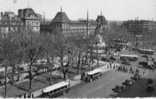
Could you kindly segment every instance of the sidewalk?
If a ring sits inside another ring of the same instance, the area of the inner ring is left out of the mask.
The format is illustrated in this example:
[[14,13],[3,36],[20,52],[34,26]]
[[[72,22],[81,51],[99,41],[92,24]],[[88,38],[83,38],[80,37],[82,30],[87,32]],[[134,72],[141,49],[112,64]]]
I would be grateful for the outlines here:
[[73,77],[72,81],[70,78],[70,87],[76,86],[77,85],[81,83],[81,78],[80,80],[81,76],[82,75],[75,75],[77,76]]

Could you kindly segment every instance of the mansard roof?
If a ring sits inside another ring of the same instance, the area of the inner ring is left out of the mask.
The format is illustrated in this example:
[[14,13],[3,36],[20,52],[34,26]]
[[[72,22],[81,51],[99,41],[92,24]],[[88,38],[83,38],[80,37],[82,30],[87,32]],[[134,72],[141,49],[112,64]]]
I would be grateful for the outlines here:
[[70,20],[67,15],[66,13],[61,11],[62,12],[58,12],[52,21],[52,23],[69,23],[70,21]]
[[19,13],[18,11],[19,17],[26,18],[27,18],[33,15],[35,18],[39,18],[39,15],[38,17],[37,12],[36,14],[32,8],[26,8],[24,9],[19,9]]

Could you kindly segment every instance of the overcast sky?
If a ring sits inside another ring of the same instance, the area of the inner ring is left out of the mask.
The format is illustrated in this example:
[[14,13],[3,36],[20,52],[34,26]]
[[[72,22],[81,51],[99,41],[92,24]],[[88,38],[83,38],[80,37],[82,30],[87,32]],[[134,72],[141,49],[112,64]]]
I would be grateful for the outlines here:
[[48,18],[52,19],[55,15],[60,9],[61,6],[63,9],[67,14],[69,18],[73,20],[81,18],[86,18],[87,8],[88,10],[90,19],[94,19],[100,14],[101,10],[103,14],[108,20],[121,20],[134,19],[137,17],[139,17],[139,19],[147,19],[152,20],[152,19],[156,20],[156,0],[17,0],[17,1],[14,5],[13,2],[15,0],[0,0],[0,11],[4,11],[9,10],[13,11],[17,13],[17,9],[21,8],[32,7],[36,12],[41,14],[45,13],[46,18]]

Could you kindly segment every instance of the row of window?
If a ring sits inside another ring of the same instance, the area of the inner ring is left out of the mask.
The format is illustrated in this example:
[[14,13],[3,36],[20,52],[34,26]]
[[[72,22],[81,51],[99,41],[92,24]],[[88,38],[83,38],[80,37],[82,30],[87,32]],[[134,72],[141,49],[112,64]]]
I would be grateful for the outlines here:
[[0,25],[10,25],[8,24],[13,25],[24,25],[20,22],[4,22],[0,23]]
[[[63,32],[74,32],[72,33],[79,32],[87,32],[87,31],[86,29],[63,29]],[[90,32],[92,32],[96,29],[91,29],[87,30]]]
[[26,21],[26,24],[28,24],[32,26],[40,26],[40,22],[38,21]]
[[[57,28],[70,29],[87,29],[87,27],[86,25],[75,25],[75,26],[67,24],[55,24],[56,29]],[[95,26],[89,26],[88,28],[91,29],[95,29],[97,27]]]
[[[5,33],[9,32],[9,27],[2,27],[4,28],[0,28],[0,32]],[[18,31],[18,27],[10,27],[10,31]]]

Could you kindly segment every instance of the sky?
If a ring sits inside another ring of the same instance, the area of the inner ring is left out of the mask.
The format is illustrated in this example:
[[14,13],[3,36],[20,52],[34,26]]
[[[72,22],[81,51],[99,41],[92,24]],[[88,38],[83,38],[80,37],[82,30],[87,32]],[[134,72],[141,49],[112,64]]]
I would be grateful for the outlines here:
[[61,6],[63,10],[66,13],[71,20],[83,19],[86,18],[87,12],[88,11],[90,20],[91,19],[96,19],[97,15],[99,15],[102,11],[102,13],[106,18],[108,20],[122,20],[135,19],[137,16],[139,19],[156,20],[156,0],[0,0],[0,11],[13,11],[16,13],[19,8],[25,8],[30,7],[34,9],[35,11],[36,12],[46,16],[45,17],[49,19],[53,19],[57,12],[60,11]]

